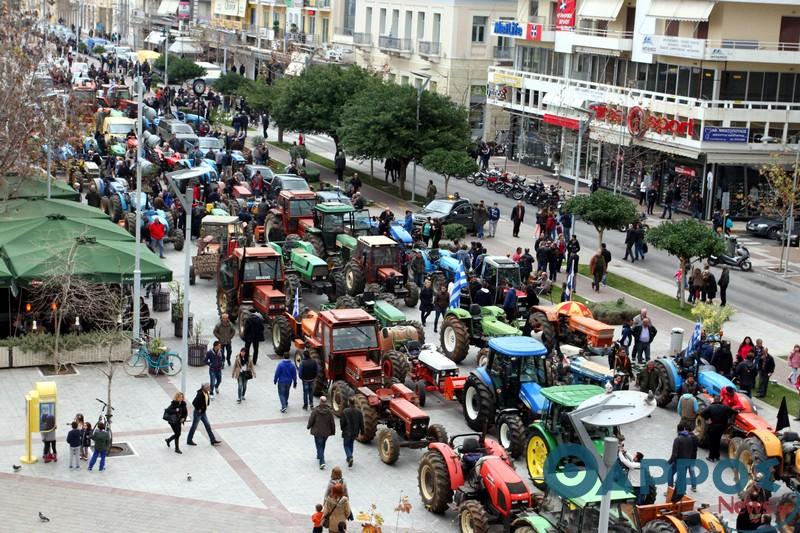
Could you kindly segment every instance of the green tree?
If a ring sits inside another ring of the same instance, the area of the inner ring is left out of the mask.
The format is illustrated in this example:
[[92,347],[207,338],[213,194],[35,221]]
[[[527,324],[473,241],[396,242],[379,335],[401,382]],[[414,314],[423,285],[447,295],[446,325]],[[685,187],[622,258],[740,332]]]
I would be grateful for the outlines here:
[[633,223],[637,220],[636,206],[627,198],[602,189],[588,195],[580,195],[569,199],[563,207],[563,211],[582,219],[594,226],[598,234],[598,247],[602,244],[604,231]]
[[[693,219],[686,219],[675,222],[665,222],[649,230],[645,237],[647,243],[678,258],[680,271],[685,273],[687,268],[693,261],[703,259],[713,255],[721,255],[725,250],[725,243],[712,229]],[[685,301],[683,288],[684,284],[680,282],[680,302],[682,307]]]
[[[173,54],[169,54],[168,65],[168,82],[175,84],[179,84],[191,79],[203,76],[207,73],[206,69],[198,65],[192,61]],[[155,70],[159,70],[163,72],[165,64],[165,55],[161,54],[155,61],[153,66]]]
[[322,134],[330,136],[338,149],[340,140],[338,131],[342,123],[342,114],[346,104],[354,95],[363,90],[370,84],[380,82],[364,69],[357,67],[344,68],[332,65],[315,65],[305,69],[300,76],[286,76],[277,81],[274,86],[274,96],[271,114],[273,121],[281,128],[309,134]]
[[[761,195],[757,206],[763,214],[774,215],[782,221],[782,232],[786,234],[789,215],[792,207],[800,204],[800,190],[795,183],[795,174],[798,169],[788,167],[775,163],[762,167],[761,172],[766,179],[771,191],[770,195]],[[788,262],[788,257],[784,257],[786,248],[782,245],[779,263],[779,269],[783,269],[784,259]]]
[[475,161],[464,151],[455,151],[443,149],[436,149],[424,156],[422,162],[424,167],[433,172],[443,175],[445,182],[445,195],[448,195],[448,185],[450,177],[465,177],[478,171],[478,166]]
[[272,104],[272,89],[262,81],[256,80],[246,80],[235,92],[237,95],[246,97],[246,104],[252,109],[261,114],[269,114]]
[[427,91],[421,92],[418,132],[416,114],[418,91],[410,86],[403,86],[392,83],[372,84],[349,101],[342,114],[342,125],[339,131],[341,142],[347,152],[356,157],[382,159],[392,157],[400,162],[400,192],[405,192],[406,171],[408,164],[413,161],[421,163],[424,156],[439,148],[454,151],[465,151],[470,142],[470,130],[465,109],[444,96]]
[[235,94],[248,80],[239,74],[234,72],[230,72],[223,75],[213,82],[212,88],[222,94],[228,95]]

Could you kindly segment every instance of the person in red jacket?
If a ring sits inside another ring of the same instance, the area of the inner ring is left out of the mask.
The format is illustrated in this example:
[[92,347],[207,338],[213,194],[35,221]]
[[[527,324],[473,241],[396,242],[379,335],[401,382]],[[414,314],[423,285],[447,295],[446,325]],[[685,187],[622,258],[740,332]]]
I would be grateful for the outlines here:
[[149,231],[151,243],[151,247],[154,252],[158,249],[159,256],[164,259],[164,245],[163,241],[166,234],[166,227],[158,218],[154,218],[152,222],[149,225]]

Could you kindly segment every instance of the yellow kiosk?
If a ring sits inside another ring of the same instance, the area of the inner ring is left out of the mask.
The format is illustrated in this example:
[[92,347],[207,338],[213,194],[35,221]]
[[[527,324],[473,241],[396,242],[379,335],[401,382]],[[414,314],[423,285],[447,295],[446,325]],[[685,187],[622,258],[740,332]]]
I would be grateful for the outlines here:
[[51,431],[56,425],[57,386],[55,382],[37,382],[35,389],[30,391],[25,397],[26,401],[27,425],[25,442],[26,454],[19,459],[23,464],[31,464],[37,462],[37,457],[32,454],[32,433]]

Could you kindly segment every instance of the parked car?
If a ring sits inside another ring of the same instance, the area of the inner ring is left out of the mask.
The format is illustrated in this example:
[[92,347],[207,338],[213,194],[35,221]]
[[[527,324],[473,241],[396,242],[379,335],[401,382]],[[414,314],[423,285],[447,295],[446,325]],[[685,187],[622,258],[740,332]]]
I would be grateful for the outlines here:
[[275,176],[271,183],[271,187],[269,188],[268,199],[276,199],[282,190],[295,191],[309,191],[310,188],[306,180],[297,176],[292,174],[288,175],[280,174]]
[[[759,216],[750,220],[746,224],[746,228],[747,232],[753,235],[778,240],[783,229],[783,221],[776,217]],[[800,227],[800,217],[796,218],[795,217],[794,228]]]
[[206,137],[202,137],[198,138],[198,142],[197,146],[204,157],[209,151],[213,150],[218,153],[220,150],[224,150],[224,142],[222,139],[215,137],[210,136]]
[[177,119],[163,119],[158,122],[157,132],[163,141],[169,142],[174,138],[196,145],[198,142],[198,138],[191,126]]
[[343,191],[339,190],[327,190],[323,191],[318,191],[316,194],[316,203],[336,202],[341,203],[347,205],[352,205],[352,201]]
[[253,176],[258,172],[260,172],[263,179],[265,185],[270,184],[274,178],[275,174],[270,167],[262,165],[256,165],[248,164],[243,167],[242,171],[245,178],[249,183],[251,181]]
[[413,218],[415,226],[421,226],[426,222],[428,217],[435,219],[439,219],[444,225],[456,223],[461,224],[467,228],[467,231],[474,231],[473,208],[468,199],[462,198],[442,198],[432,200],[420,211],[414,214]]

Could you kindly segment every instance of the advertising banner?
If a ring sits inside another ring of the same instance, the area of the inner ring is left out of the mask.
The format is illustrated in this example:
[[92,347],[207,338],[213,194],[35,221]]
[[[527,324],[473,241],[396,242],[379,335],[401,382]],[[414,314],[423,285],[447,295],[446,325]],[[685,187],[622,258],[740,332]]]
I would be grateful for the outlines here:
[[746,143],[748,142],[749,134],[749,128],[733,127],[704,127],[703,130],[702,140],[706,142]]
[[244,17],[247,0],[216,0],[214,4],[214,15],[221,16],[225,16]]
[[558,0],[556,16],[556,22],[555,26],[557,31],[571,30],[575,26],[576,12],[576,0]]
[[181,0],[179,3],[177,13],[177,20],[190,20],[191,8],[190,3],[186,0]]

